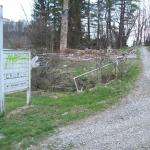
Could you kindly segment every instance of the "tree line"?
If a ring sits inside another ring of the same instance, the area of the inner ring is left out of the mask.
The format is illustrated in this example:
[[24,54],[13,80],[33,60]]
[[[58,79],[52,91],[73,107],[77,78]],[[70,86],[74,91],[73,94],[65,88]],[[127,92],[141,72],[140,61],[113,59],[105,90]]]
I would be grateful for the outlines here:
[[143,14],[145,14],[144,10],[141,10],[139,6],[140,4],[139,0],[34,0],[33,15],[32,14],[33,19],[32,20],[26,29],[27,35],[32,47],[43,51],[54,52],[59,51],[62,44],[67,45],[66,47],[73,49],[105,49],[109,47],[114,48],[119,48],[127,46],[127,41],[132,34],[137,35],[133,42],[136,44],[142,44],[142,39],[147,40],[146,33],[148,18]]

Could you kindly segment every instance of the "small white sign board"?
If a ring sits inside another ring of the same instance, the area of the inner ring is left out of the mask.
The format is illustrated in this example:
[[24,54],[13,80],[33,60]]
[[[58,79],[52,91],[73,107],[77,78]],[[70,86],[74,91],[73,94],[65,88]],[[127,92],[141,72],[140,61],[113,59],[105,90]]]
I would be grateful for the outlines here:
[[[0,62],[3,62],[3,79],[4,81],[2,86],[0,87],[4,87],[3,93],[0,93],[3,95],[3,99],[0,99],[1,103],[3,104],[0,111],[3,112],[4,112],[4,104],[5,94],[8,94],[17,92],[22,91],[26,91],[26,102],[28,105],[30,101],[31,89],[31,53],[27,51],[23,51],[7,50],[3,50],[3,60],[1,61]],[[1,90],[0,92],[2,92]]]
[[30,89],[30,83],[31,67],[30,60],[31,60],[30,56],[30,52],[23,51],[5,50],[3,55],[4,59],[4,90],[5,94],[7,94],[19,91],[26,90]]

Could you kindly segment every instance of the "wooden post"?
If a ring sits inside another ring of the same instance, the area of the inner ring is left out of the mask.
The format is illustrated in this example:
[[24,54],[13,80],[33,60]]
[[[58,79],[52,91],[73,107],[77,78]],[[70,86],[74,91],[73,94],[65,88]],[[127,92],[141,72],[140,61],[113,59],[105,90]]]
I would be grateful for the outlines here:
[[115,70],[116,78],[118,78],[118,70],[119,62],[118,57],[115,64]]

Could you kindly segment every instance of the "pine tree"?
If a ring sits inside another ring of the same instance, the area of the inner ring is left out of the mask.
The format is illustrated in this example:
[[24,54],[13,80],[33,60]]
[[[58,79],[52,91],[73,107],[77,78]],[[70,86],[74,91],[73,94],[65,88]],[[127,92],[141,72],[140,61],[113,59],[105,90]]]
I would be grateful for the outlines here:
[[[100,49],[108,46],[119,47],[126,46],[127,41],[133,28],[135,24],[137,15],[136,15],[138,0],[97,0],[96,4],[90,0],[67,0],[69,4],[68,5],[68,33],[64,32],[67,37],[67,43],[65,47],[74,48],[95,48]],[[61,41],[60,38],[64,34],[60,34],[61,28],[61,14],[64,14],[63,5],[64,0],[34,0],[34,12],[33,17],[32,28],[33,32],[31,40],[35,46],[44,48],[54,50],[58,49],[59,42]]]
[[60,30],[61,21],[62,5],[62,0],[35,0],[34,3],[33,15],[33,19],[32,24],[30,30],[31,32],[30,37],[31,41],[34,46],[35,47],[44,48],[48,50],[48,51],[51,50],[51,51],[59,49]]

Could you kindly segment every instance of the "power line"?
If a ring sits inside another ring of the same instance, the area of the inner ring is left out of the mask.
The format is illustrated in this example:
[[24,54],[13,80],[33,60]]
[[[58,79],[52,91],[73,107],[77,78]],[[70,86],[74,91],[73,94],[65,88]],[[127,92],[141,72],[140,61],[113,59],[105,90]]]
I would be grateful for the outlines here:
[[21,2],[19,1],[21,0],[18,0],[24,14],[27,22],[29,25],[28,16],[27,18],[27,13],[26,13],[24,8]]

